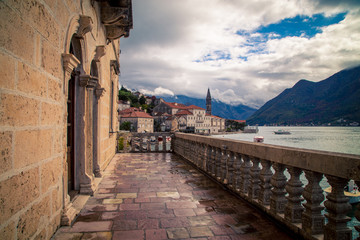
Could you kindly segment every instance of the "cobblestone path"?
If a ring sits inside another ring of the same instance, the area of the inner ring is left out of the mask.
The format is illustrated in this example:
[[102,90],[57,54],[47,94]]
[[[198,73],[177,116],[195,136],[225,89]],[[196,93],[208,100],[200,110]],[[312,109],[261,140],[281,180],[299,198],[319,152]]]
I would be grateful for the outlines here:
[[72,227],[61,227],[53,238],[57,240],[68,239],[114,239],[118,240],[157,239],[216,239],[220,240],[237,239],[271,239],[275,240],[286,239],[293,239],[264,215],[251,207],[245,202],[233,196],[185,162],[175,154],[165,153],[144,153],[140,154],[133,153],[129,154],[117,154],[103,173],[104,176],[94,196],[90,197]]

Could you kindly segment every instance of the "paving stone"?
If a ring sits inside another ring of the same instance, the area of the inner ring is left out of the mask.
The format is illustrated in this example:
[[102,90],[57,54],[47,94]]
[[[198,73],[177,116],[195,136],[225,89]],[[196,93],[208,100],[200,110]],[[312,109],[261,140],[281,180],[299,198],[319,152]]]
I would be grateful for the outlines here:
[[193,209],[174,209],[174,212],[175,216],[179,217],[186,216],[194,216],[196,215]]
[[137,193],[118,193],[116,196],[116,198],[126,199],[127,198],[137,198]]
[[138,229],[137,226],[137,221],[135,220],[130,220],[120,219],[116,219],[118,220],[114,220],[113,223],[112,229],[115,230],[121,230],[125,231],[130,230],[134,230]]
[[139,219],[138,222],[138,229],[158,229],[159,227],[159,220],[157,219]]
[[113,236],[113,240],[144,240],[144,230],[134,230],[130,231],[114,231]]
[[166,230],[167,232],[168,237],[171,239],[179,239],[188,238],[190,237],[188,232],[186,228],[170,228]]
[[176,198],[180,198],[180,196],[178,192],[158,192],[156,193],[157,197],[163,197]]
[[121,199],[104,199],[103,202],[103,204],[118,204],[123,203],[123,200]]
[[83,237],[80,239],[85,240],[111,240],[112,238],[112,232],[97,232],[93,233],[84,233]]
[[158,240],[167,239],[167,234],[165,230],[166,229],[149,229],[145,231],[146,239],[147,240]]
[[181,227],[185,227],[189,226],[189,222],[187,218],[185,217],[178,217],[174,218],[165,218],[160,220],[161,224],[161,228],[168,228]]
[[142,203],[141,205],[141,209],[147,210],[156,209],[165,209],[165,203]]
[[111,231],[112,225],[113,224],[112,221],[94,221],[92,222],[76,222],[70,230],[70,232],[104,232]]
[[140,204],[133,204],[129,203],[131,204],[120,204],[120,208],[118,209],[123,210],[139,210],[140,208]]
[[206,226],[215,225],[215,221],[210,217],[212,216],[195,216],[193,217],[188,217],[189,222],[191,226]]
[[189,228],[190,236],[193,237],[209,237],[214,236],[212,232],[209,228],[210,227],[191,227]]

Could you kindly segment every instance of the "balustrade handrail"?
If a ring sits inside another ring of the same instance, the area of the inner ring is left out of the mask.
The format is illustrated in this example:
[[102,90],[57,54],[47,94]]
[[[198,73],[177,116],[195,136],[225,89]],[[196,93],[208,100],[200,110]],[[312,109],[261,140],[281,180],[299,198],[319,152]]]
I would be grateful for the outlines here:
[[347,154],[323,151],[281,146],[275,145],[237,140],[216,138],[209,136],[191,134],[177,133],[176,132],[175,137],[180,139],[184,139],[218,148],[226,147],[228,151],[236,152],[261,159],[265,159],[277,163],[285,164],[286,165],[312,171],[344,178],[360,181],[360,155]]
[[[354,180],[360,188],[360,155],[355,155],[329,152],[271,145],[262,143],[254,143],[236,140],[216,138],[191,134],[176,133],[173,144],[175,153],[191,162],[221,184],[225,185],[228,189],[283,223],[293,231],[307,239],[322,239],[326,240],[341,239],[352,240],[352,229],[348,227],[347,223],[350,219],[345,215],[352,209],[349,203],[349,198],[345,196],[344,189],[350,180]],[[331,188],[330,192],[326,195],[320,184],[324,176],[326,177]],[[360,221],[360,203],[354,216]],[[304,185],[305,181],[300,178],[303,172],[308,184]],[[360,232],[360,226],[355,226],[356,231]],[[285,170],[289,173],[290,177],[285,176]]]
[[126,132],[118,132],[117,139],[118,144],[117,148],[117,152],[172,152],[172,140],[175,134],[168,132],[160,132],[148,133]]

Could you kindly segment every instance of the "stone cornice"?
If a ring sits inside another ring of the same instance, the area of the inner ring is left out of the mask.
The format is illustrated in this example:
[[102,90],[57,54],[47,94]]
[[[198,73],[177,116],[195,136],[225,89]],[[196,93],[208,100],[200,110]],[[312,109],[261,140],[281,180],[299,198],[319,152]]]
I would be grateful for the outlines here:
[[73,69],[77,67],[80,63],[80,62],[73,54],[69,54],[63,53],[62,55],[62,59],[63,67],[64,71],[68,73],[72,73]]
[[106,31],[106,37],[111,41],[119,38],[123,36],[128,37],[131,29],[133,28],[132,9],[132,0],[121,0],[117,1],[103,0],[94,0],[98,2],[101,10],[101,22],[105,25]]

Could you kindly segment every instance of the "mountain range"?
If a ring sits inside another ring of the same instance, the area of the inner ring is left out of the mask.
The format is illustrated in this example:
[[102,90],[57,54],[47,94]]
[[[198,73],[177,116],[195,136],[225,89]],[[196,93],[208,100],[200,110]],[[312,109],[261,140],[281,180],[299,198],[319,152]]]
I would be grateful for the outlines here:
[[256,124],[263,125],[294,125],[298,124],[302,125],[313,124],[317,125],[346,123],[353,122],[360,122],[360,66],[349,69],[345,69],[324,80],[318,82],[314,82],[306,80],[300,80],[291,89],[286,89],[276,97],[267,102],[251,116],[247,119],[247,123],[252,125]]
[[[258,110],[244,105],[237,105],[235,106],[227,104],[216,99],[212,99],[212,115],[215,115],[223,118],[237,120],[244,120],[246,119]],[[192,104],[203,108],[206,109],[206,102],[205,98],[203,99],[194,98],[182,95],[177,95],[173,96],[162,96],[163,99],[167,102],[174,102],[181,103],[186,105],[190,105]]]

